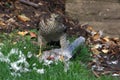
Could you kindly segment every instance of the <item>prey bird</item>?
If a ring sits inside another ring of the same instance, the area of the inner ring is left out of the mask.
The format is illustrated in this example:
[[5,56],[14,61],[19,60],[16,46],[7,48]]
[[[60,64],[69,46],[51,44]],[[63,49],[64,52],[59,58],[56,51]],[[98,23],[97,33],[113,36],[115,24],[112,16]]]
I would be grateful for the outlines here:
[[38,54],[39,57],[41,54],[41,48],[43,45],[47,45],[45,44],[52,41],[60,41],[61,50],[64,50],[67,46],[68,42],[67,44],[66,35],[67,35],[66,32],[67,27],[63,24],[63,16],[57,13],[50,13],[49,16],[45,14],[43,15],[42,16],[40,21],[38,25],[39,29],[38,34],[38,42],[40,46],[39,56]]

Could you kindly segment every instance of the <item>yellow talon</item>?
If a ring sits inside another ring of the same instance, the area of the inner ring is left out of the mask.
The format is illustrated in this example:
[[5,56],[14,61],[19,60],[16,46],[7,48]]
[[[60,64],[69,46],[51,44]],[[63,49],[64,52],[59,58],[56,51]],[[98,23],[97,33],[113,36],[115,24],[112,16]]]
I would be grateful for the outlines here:
[[42,47],[41,49],[42,46],[40,44],[39,54],[36,56],[39,57],[42,55]]

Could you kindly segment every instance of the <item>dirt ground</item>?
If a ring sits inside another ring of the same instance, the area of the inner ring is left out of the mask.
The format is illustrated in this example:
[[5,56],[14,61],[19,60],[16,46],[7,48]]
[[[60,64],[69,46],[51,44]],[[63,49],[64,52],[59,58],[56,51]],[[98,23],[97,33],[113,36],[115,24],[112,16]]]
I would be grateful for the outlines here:
[[[43,4],[38,7],[39,8],[35,8],[32,6],[27,5],[20,2],[21,1],[16,2],[16,9],[13,8],[13,4],[11,2],[7,2],[1,1],[0,4],[0,32],[7,32],[7,33],[11,32],[16,29],[22,31],[30,29],[35,29],[37,28],[38,30],[38,26],[37,26],[39,22],[40,18],[41,15],[45,13],[48,13],[49,10],[53,10],[50,12],[59,12],[64,14],[65,9],[63,8],[65,8],[64,4],[64,0],[63,1],[63,4],[62,1],[62,0],[56,0],[56,2],[59,1],[62,3],[62,5],[60,4],[59,6],[59,4],[51,6],[52,5],[48,5],[49,3],[49,2],[52,3],[51,1],[48,1],[48,3],[45,2],[45,0],[33,0],[32,3],[39,4],[37,3],[41,4]],[[78,26],[78,19],[77,21],[65,15],[66,16],[64,20],[65,20],[64,23],[67,27],[68,25],[67,32],[69,36],[76,35],[78,36],[81,35],[86,37],[86,32],[83,28],[82,30],[79,24]],[[26,21],[24,21],[24,17],[28,18],[28,20]],[[22,18],[21,20],[19,16],[22,16]],[[48,8],[52,7],[51,8],[51,9]],[[49,14],[48,15],[49,17]]]
[[120,14],[119,16],[120,10],[120,1],[118,0],[113,0],[115,1],[111,0],[78,0],[70,1],[72,0],[67,0],[66,10],[67,14],[75,18],[76,20],[77,18],[80,22],[80,24],[86,24],[86,23],[92,26],[93,28],[94,26],[94,29],[103,31],[104,35],[107,35],[113,37],[120,37]]
[[[67,0],[66,5],[66,14],[70,16],[74,19],[75,19],[79,20],[80,24],[87,24],[91,25],[94,29],[103,31],[104,35],[107,35],[113,37],[120,37],[120,14],[119,16],[120,10],[120,1],[118,0],[85,0]],[[34,8],[31,6],[26,5],[18,2],[17,4],[16,2],[17,8],[17,10],[12,10],[12,5],[7,3],[0,3],[0,31],[6,30],[4,31],[9,32],[12,30],[16,28],[19,29],[27,29],[36,28],[39,20],[40,13],[43,11],[45,11],[46,7]],[[17,16],[22,14],[26,16],[26,17],[30,18],[30,21],[24,22],[20,20],[19,20]],[[41,2],[38,0],[34,0],[34,4],[35,3]]]

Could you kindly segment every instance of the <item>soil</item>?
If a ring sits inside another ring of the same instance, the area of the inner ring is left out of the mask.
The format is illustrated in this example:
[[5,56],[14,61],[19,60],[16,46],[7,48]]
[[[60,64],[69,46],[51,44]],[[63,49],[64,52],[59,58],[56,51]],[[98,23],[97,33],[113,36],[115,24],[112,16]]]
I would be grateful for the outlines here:
[[[110,36],[113,37],[120,37],[120,29],[119,31],[120,25],[120,14],[119,16],[120,10],[120,5],[119,0],[91,0],[78,0],[70,1],[72,0],[67,0],[66,5],[66,14],[76,20],[76,19],[79,20],[79,21],[81,25],[88,23],[87,24],[91,25],[94,29],[103,31],[104,35]],[[36,29],[39,21],[39,16],[40,16],[42,12],[47,11],[47,7],[43,6],[45,7],[41,6],[40,8],[35,8],[31,6],[29,6],[19,2],[16,2],[16,8],[18,9],[13,9],[13,4],[8,2],[0,2],[0,21],[4,22],[7,25],[1,26],[0,24],[0,31],[10,32],[15,29],[23,30],[28,29]],[[73,32],[69,26],[68,34],[79,34],[81,33],[85,35],[84,33],[79,31],[78,27],[74,27],[74,28]],[[24,22],[20,20],[19,20],[17,16],[23,14],[29,18],[30,18],[30,21]],[[34,3],[39,3],[43,0],[33,0]],[[15,20],[14,22],[8,20],[12,19]],[[64,6],[62,9],[64,10]]]
[[67,0],[66,9],[67,14],[71,16],[75,19],[78,19],[80,22],[80,24],[86,24],[86,23],[92,26],[93,28],[94,26],[94,29],[103,31],[104,35],[114,37],[120,37],[120,14],[119,16],[120,10],[120,0],[73,0],[75,1],[71,0]]
[[[40,7],[36,8],[32,7],[34,6],[29,6],[18,1],[15,4],[16,8],[14,7],[12,2],[7,2],[1,1],[0,4],[0,32],[7,32],[7,33],[11,32],[16,29],[21,31],[22,30],[36,29],[37,28],[38,30],[38,26],[37,26],[39,22],[40,18],[41,15],[45,13],[49,13],[49,10],[56,13],[57,12],[64,14],[65,12],[65,6],[64,1],[66,0],[58,0],[55,2],[59,1],[62,3],[60,4],[55,5],[51,2],[49,0],[47,4],[45,1],[46,0],[33,0],[32,2],[36,4],[41,3]],[[67,16],[68,15],[63,15],[65,16],[64,23],[68,28],[67,27],[67,32],[70,36],[73,35],[77,35],[77,36],[81,35],[86,36],[86,32],[82,29],[81,29],[79,24],[78,26],[78,21],[73,19],[72,18]],[[31,20],[28,21],[24,21],[19,19],[18,16],[20,15],[24,15]],[[49,2],[52,3],[53,6],[49,5]]]
[[[35,4],[40,6],[39,7],[35,7],[31,5],[26,4],[20,1],[25,1],[23,0],[10,0],[6,1],[2,0],[1,2],[0,0],[0,31],[3,32],[10,32],[16,29],[21,30],[31,29],[35,29],[37,28],[38,30],[38,26],[37,26],[39,22],[40,18],[41,15],[45,13],[48,13],[48,15],[47,15],[48,17],[50,12],[54,12],[61,11],[59,12],[64,13],[65,9],[64,2],[66,0],[56,0],[58,1],[50,0],[52,1],[46,0],[31,0],[29,1]],[[26,15],[24,16],[30,19],[29,21],[25,21],[20,19],[19,18],[18,16],[20,15]],[[57,4],[57,5],[55,4],[59,2],[61,4]],[[17,2],[14,2],[15,1]]]
[[[12,2],[8,3],[10,2],[2,2],[1,0],[0,4],[1,2],[0,7],[0,21],[3,23],[5,23],[5,25],[0,25],[0,31],[5,32],[10,32],[14,30],[14,29],[18,29],[22,30],[27,29],[35,28],[37,24],[38,19],[37,16],[34,16],[37,14],[37,10],[34,8],[30,6],[22,4],[23,3],[17,2],[16,3],[16,8],[14,8]],[[27,21],[25,22],[18,19],[18,15],[22,15],[21,14],[25,15],[26,17],[30,18],[30,21]],[[10,21],[10,19],[14,20],[15,21]]]

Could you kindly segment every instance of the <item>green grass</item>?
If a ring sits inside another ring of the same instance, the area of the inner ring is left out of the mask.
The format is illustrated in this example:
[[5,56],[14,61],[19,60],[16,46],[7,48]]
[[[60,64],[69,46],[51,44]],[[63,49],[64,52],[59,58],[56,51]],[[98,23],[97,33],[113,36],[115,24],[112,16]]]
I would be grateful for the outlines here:
[[[49,65],[51,66],[45,66],[41,64],[43,63],[39,63],[38,59],[35,57],[34,56],[30,58],[27,58],[28,63],[29,61],[31,71],[26,73],[22,73],[21,76],[13,76],[10,74],[11,72],[10,68],[9,70],[10,65],[9,64],[4,62],[0,62],[0,80],[119,80],[119,78],[117,77],[112,77],[109,75],[99,77],[101,78],[96,78],[92,72],[87,66],[87,62],[92,59],[90,57],[90,55],[89,57],[90,53],[87,47],[87,46],[81,46],[75,50],[74,53],[78,57],[73,58],[70,62],[70,70],[67,71],[69,72],[64,72],[64,66],[62,62],[58,62],[57,66],[56,64]],[[16,48],[23,52],[26,57],[29,51],[30,52],[33,54],[37,54],[39,49],[39,47],[37,46],[32,44],[29,39],[28,39],[21,37],[21,39],[19,42],[18,40],[16,44],[13,44],[14,39],[16,39],[17,38],[5,37],[4,35],[1,37],[4,44],[3,46],[0,46],[0,53],[1,51],[4,55],[8,55],[10,53],[11,49]],[[40,68],[44,68],[45,69],[45,73],[44,74],[40,74],[36,73],[36,71],[31,69],[34,67],[31,65],[35,63],[38,65],[35,67],[42,69]],[[14,62],[15,61],[16,61],[18,56],[14,55],[10,57],[10,60]]]

